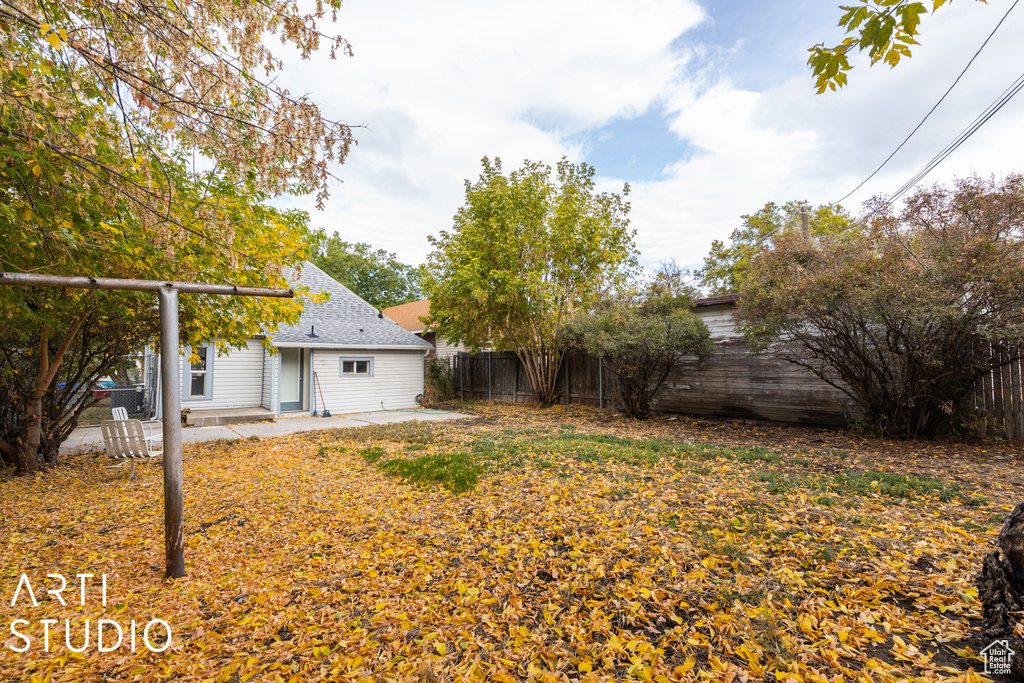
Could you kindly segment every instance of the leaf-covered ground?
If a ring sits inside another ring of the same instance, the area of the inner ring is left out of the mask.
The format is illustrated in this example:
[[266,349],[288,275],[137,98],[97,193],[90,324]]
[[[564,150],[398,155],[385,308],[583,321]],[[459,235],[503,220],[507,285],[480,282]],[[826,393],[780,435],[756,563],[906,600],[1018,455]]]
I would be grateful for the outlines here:
[[[480,418],[450,423],[412,423],[185,447],[188,578],[164,581],[160,467],[142,468],[135,486],[103,459],[87,455],[44,477],[0,479],[0,598],[4,605],[0,681],[284,681],[896,680],[978,680],[977,596],[971,582],[1006,513],[1024,494],[1016,447],[996,442],[911,445],[831,431],[773,427],[683,418],[636,423],[596,409],[558,407],[545,411],[510,405],[459,404]],[[172,645],[163,655],[137,650],[69,652],[60,621],[47,654],[39,641],[19,655],[7,625],[19,617],[32,622],[26,632],[41,638],[40,619],[72,619],[72,644],[81,646],[83,619],[145,623],[158,617],[172,625]],[[46,573],[108,575],[107,607],[90,587],[85,606],[45,599]],[[21,572],[30,576],[41,603],[9,605]]]

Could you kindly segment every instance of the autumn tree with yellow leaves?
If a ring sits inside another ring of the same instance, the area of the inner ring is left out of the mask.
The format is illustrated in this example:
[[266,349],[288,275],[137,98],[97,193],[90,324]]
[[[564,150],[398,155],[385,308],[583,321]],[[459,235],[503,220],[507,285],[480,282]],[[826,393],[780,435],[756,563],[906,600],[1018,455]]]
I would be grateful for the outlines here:
[[[453,342],[466,344],[478,349],[488,343],[498,350],[517,353],[536,400],[547,407],[558,401],[556,378],[565,352],[557,337],[563,322],[578,312],[592,309],[636,267],[636,252],[627,216],[630,206],[619,194],[595,191],[594,169],[585,163],[573,164],[563,157],[554,170],[546,164],[525,161],[522,167],[506,175],[499,159],[482,159],[482,173],[477,183],[466,182],[466,202],[455,215],[453,228],[430,240],[435,249],[429,256],[423,290],[431,301],[431,324]],[[628,184],[621,195],[628,195]]]
[[[264,203],[279,193],[315,194],[320,207],[326,198],[330,164],[343,162],[353,141],[348,125],[326,119],[314,101],[292,95],[275,81],[282,65],[263,40],[273,37],[295,47],[304,58],[324,46],[334,53],[352,54],[346,40],[326,34],[320,25],[334,19],[341,1],[318,2],[311,13],[287,2],[243,3],[207,0],[189,3],[0,0],[0,237],[0,270],[57,274],[225,282],[241,285],[285,286],[282,267],[299,265],[306,256],[306,214],[273,210]],[[95,339],[98,330],[140,341],[156,333],[151,301],[133,294],[106,294],[0,287],[0,316],[4,321],[0,358],[0,455],[23,472],[34,472],[57,457],[54,442],[78,408],[57,397],[60,372],[93,377],[100,367],[95,354],[113,348]],[[295,301],[189,296],[182,298],[182,343],[218,339],[229,345],[242,344],[265,325],[296,320],[301,306]],[[92,352],[84,352],[84,333],[92,334]]]

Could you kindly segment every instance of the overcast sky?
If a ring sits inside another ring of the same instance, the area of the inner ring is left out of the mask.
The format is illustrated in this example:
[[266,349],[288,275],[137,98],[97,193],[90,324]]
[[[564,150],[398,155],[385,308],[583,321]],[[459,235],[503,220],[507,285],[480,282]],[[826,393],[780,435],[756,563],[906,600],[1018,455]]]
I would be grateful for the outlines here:
[[[280,83],[319,102],[326,116],[354,125],[358,144],[335,173],[340,179],[324,212],[303,199],[277,202],[309,210],[313,226],[393,251],[406,263],[422,263],[430,249],[427,236],[449,228],[464,198],[464,181],[479,178],[481,156],[500,157],[507,172],[526,159],[554,164],[563,156],[595,166],[602,189],[617,191],[630,183],[631,222],[643,263],[649,267],[672,258],[682,265],[699,266],[713,239],[726,239],[741,219],[770,201],[808,200],[815,204],[837,201],[873,171],[933,106],[1011,5],[1013,0],[957,1],[925,19],[915,56],[894,69],[858,61],[846,89],[815,96],[806,60],[808,46],[840,40],[838,1],[822,0],[446,0],[435,3],[406,0],[346,0],[333,30],[351,41],[356,56],[332,61],[320,55],[307,63],[288,57]],[[892,193],[974,120],[1024,71],[1024,7],[1016,8],[947,99],[885,169],[843,204],[855,213],[871,195]],[[928,183],[974,174],[987,175],[1024,171],[1024,98],[1016,98],[927,178]]]

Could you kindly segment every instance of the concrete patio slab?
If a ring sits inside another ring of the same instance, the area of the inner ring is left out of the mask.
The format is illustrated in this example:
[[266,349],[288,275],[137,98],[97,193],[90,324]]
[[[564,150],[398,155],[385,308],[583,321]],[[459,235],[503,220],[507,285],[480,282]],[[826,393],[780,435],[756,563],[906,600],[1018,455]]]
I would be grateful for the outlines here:
[[[460,419],[474,416],[446,411],[420,409],[380,411],[334,415],[328,418],[315,418],[308,416],[283,417],[277,420],[254,423],[182,428],[182,443],[192,443],[212,441],[220,439],[232,440],[254,436],[263,437],[279,436],[298,432],[394,423],[418,420],[431,421]],[[83,427],[73,431],[60,450],[63,455],[103,450],[103,439],[100,427]],[[159,424],[153,424],[154,431],[160,429]]]
[[334,428],[363,426],[367,423],[340,416],[334,416],[327,418],[315,418],[306,416],[283,418],[273,422],[265,422],[249,424],[239,424],[230,426],[239,435],[243,437],[256,436],[276,436],[305,431],[330,429]]
[[359,421],[365,424],[388,424],[402,422],[410,420],[440,420],[457,419],[472,416],[444,411],[416,410],[392,410],[388,411],[376,411],[345,415],[345,417]]

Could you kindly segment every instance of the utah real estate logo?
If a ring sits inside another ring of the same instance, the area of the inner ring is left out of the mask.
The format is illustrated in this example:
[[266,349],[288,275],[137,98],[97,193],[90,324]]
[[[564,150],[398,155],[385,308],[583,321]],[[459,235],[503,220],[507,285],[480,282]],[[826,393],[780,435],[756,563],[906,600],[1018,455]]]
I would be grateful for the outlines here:
[[984,659],[985,664],[984,669],[984,674],[1001,675],[1007,675],[1011,673],[1011,660],[1015,652],[1011,649],[1007,640],[996,640],[990,644],[979,653]]

